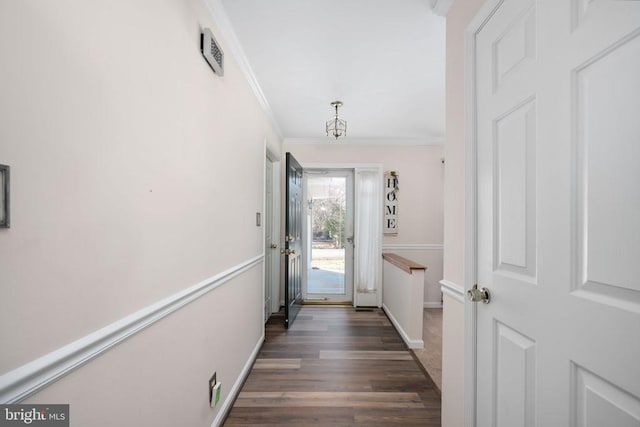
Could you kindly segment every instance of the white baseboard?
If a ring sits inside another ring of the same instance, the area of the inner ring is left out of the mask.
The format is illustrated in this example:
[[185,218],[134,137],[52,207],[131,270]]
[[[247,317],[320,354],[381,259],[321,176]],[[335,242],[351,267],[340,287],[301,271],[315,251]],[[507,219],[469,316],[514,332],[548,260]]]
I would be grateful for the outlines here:
[[223,403],[217,415],[212,422],[211,427],[219,427],[225,419],[228,413],[231,409],[231,407],[240,391],[245,380],[248,376],[263,344],[265,337],[264,329],[263,332],[241,372],[229,393]]
[[424,302],[423,308],[442,308],[442,303],[440,302]]
[[248,270],[262,263],[265,255],[261,254],[188,288],[140,310],[41,357],[0,376],[0,403],[5,404],[17,403],[38,392],[59,379],[125,340],[225,283]]
[[410,339],[402,327],[397,320],[390,311],[387,306],[383,303],[382,307],[385,312],[400,335],[408,347],[412,349],[420,349],[424,348],[424,341],[420,339],[421,340],[414,340]]
[[372,292],[371,293],[359,292],[355,291],[355,306],[360,307],[373,307],[375,306],[380,307],[378,295],[378,291]]

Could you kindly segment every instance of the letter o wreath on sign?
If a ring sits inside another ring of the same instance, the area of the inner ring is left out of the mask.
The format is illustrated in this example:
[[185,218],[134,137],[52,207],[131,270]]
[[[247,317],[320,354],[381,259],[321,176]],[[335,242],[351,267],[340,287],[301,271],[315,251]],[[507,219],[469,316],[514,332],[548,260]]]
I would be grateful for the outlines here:
[[397,235],[398,231],[397,206],[399,189],[398,185],[399,181],[399,174],[395,171],[385,172],[384,179],[385,184],[384,189],[385,193],[384,198],[384,222],[383,227],[385,235]]

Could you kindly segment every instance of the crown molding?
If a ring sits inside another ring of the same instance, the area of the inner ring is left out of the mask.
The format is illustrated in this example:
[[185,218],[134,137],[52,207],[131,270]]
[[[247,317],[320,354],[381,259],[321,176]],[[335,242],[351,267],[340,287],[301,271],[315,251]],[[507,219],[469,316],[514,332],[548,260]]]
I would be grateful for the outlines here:
[[330,137],[309,137],[293,138],[289,137],[284,139],[284,144],[311,144],[316,145],[320,144],[335,145],[363,145],[386,146],[419,146],[440,145],[444,144],[444,137],[418,138],[376,138],[354,137],[343,137],[336,141],[336,140]]
[[226,46],[230,51],[246,78],[251,88],[272,125],[276,133],[281,140],[283,139],[283,134],[280,126],[275,117],[275,115],[259,84],[245,53],[237,37],[236,33],[220,0],[204,0],[205,4],[208,8],[212,18],[221,34]]
[[455,1],[456,0],[430,0],[432,10],[436,15],[446,17],[449,10]]

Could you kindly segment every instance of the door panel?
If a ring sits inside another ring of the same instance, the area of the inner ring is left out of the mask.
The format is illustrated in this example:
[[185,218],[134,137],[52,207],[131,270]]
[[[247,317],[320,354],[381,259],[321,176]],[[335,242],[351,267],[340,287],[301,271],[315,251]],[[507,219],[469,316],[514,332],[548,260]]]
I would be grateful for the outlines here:
[[536,343],[530,339],[500,322],[496,322],[493,334],[496,338],[493,366],[496,373],[493,386],[493,398],[496,409],[496,426],[508,427],[521,425],[526,426],[535,426],[535,391],[536,357]]
[[576,427],[602,426],[633,427],[640,425],[640,399],[630,394],[579,366],[573,365],[573,370],[575,403],[573,407],[573,415]]
[[536,106],[535,99],[531,99],[496,120],[494,132],[495,136],[493,178],[494,186],[492,190],[495,195],[494,240],[496,242],[494,258],[496,263],[494,269],[503,272],[534,278],[536,271],[536,195],[535,180],[536,176],[535,163],[536,133]]
[[285,327],[289,328],[295,319],[302,304],[302,197],[302,189],[303,169],[290,152],[286,154],[286,196],[285,227],[285,318]]
[[486,19],[475,35],[475,129],[477,149],[477,284],[491,291],[491,303],[476,306],[477,371],[476,418],[477,426],[561,426],[640,425],[640,263],[640,169],[637,165],[640,155],[640,1],[594,0],[508,0],[491,2],[495,9],[482,11]]
[[[616,299],[625,305],[629,300],[640,304],[640,282],[637,276],[637,248],[640,232],[637,207],[640,203],[640,193],[638,189],[640,175],[637,163],[640,158],[640,145],[637,140],[640,133],[640,122],[637,115],[640,110],[640,81],[637,70],[627,65],[640,58],[640,33],[636,32],[610,48],[604,54],[599,53],[574,73],[576,122],[576,177],[577,185],[575,219],[577,225],[576,274],[575,287],[608,298]],[[619,203],[622,197],[631,198],[630,203]],[[612,141],[617,141],[617,147],[613,150]],[[612,109],[616,111],[616,115],[608,114]],[[596,116],[599,120],[589,120]]]

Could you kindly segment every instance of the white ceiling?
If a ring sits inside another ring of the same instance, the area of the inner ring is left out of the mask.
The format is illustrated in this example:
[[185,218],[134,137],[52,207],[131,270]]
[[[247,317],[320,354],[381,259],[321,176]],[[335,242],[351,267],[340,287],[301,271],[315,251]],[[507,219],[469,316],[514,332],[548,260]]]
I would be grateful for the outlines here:
[[445,19],[432,13],[427,0],[222,0],[222,4],[240,44],[285,139],[292,142],[302,140],[322,142],[332,142],[325,134],[324,123],[334,114],[330,102],[336,100],[344,101],[340,116],[348,121],[348,140],[355,141],[426,144],[442,143],[444,138],[445,26]]

